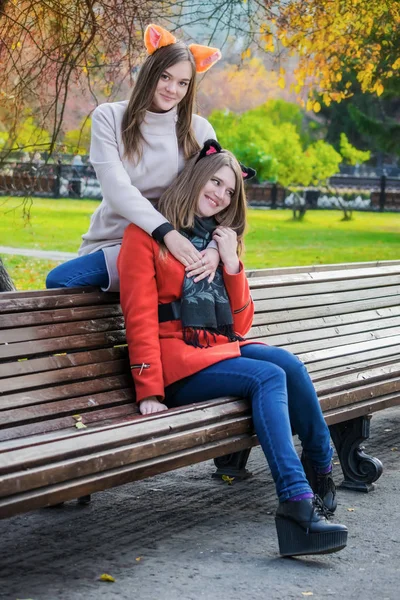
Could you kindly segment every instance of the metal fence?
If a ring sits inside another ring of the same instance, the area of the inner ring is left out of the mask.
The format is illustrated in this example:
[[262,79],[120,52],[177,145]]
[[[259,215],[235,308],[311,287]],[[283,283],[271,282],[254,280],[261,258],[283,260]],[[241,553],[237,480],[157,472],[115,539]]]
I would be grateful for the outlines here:
[[25,163],[5,163],[0,168],[0,195],[21,196],[35,196],[57,198],[86,198],[101,199],[101,189],[92,165],[45,164]]
[[[0,195],[21,196],[36,196],[54,198],[81,198],[102,199],[101,189],[92,165],[71,165],[60,163],[52,164],[16,163],[5,163],[0,168]],[[364,196],[366,192],[370,201],[368,205],[364,204],[366,210],[383,210],[400,211],[400,178],[389,177],[385,175],[378,177],[364,177],[353,175],[340,174],[330,178],[329,183],[330,191],[347,200],[353,195],[348,193],[351,189],[355,198],[358,193]],[[249,203],[254,206],[276,208],[285,207],[285,200],[291,193],[277,183],[247,184],[247,192]],[[305,188],[300,191],[308,207],[313,208],[330,208],[319,201],[326,191],[318,188]]]

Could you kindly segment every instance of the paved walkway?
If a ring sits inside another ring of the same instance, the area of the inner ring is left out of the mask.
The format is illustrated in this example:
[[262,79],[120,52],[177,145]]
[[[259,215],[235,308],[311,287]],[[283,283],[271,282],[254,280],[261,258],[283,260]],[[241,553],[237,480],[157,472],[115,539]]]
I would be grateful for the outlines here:
[[[252,450],[249,465],[254,477],[231,486],[211,478],[213,463],[207,462],[96,494],[88,507],[79,507],[72,501],[60,508],[46,509],[0,521],[0,596],[2,600],[30,599],[41,600],[309,600],[399,600],[400,570],[400,411],[399,407],[375,414],[366,451],[384,461],[384,471],[375,491],[368,494],[340,490],[337,518],[349,527],[348,547],[338,554],[285,560],[278,555],[274,519],[276,500],[270,474],[259,448]],[[104,572],[113,575],[115,583],[100,582],[99,578]]]
[[77,253],[64,252],[60,251],[47,251],[25,248],[16,248],[5,246],[0,246],[0,255],[3,254],[18,255],[29,256],[37,258],[52,260],[66,261],[76,257]]

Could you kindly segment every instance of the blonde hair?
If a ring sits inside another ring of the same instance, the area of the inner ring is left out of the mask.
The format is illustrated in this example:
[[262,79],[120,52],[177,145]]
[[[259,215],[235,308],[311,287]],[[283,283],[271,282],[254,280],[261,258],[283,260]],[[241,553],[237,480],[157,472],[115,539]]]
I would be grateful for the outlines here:
[[127,158],[141,160],[144,139],[139,127],[144,119],[146,111],[150,109],[158,83],[163,72],[178,63],[184,61],[189,61],[192,68],[192,75],[185,95],[178,105],[177,137],[179,146],[183,151],[186,160],[200,149],[191,125],[195,102],[196,84],[196,68],[193,55],[183,42],[178,42],[158,49],[152,54],[147,57],[140,70],[127,107],[122,120],[122,139],[124,146],[124,154]]
[[244,188],[242,170],[236,158],[227,149],[221,152],[206,156],[197,161],[198,155],[190,159],[179,176],[163,194],[160,199],[157,208],[173,226],[176,230],[192,228],[198,205],[200,194],[204,187],[217,171],[226,165],[234,171],[236,182],[235,189],[229,205],[214,217],[219,224],[234,229],[238,238],[238,255],[243,251],[243,240],[246,224],[246,197]]

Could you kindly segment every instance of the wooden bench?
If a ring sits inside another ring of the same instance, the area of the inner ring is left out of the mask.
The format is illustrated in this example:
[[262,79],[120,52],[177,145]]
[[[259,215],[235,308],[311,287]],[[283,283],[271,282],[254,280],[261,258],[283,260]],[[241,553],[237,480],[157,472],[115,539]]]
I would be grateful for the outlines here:
[[[153,416],[138,416],[129,368],[123,321],[117,295],[86,289],[5,293],[0,295],[0,518],[77,498],[87,499],[92,493],[197,462],[217,457],[217,475],[247,476],[245,465],[250,449],[258,442],[253,432],[248,402],[243,399],[220,398],[210,402],[173,410]],[[365,454],[359,444],[369,436],[370,413],[400,403],[400,260],[380,264],[325,266],[309,269],[303,267],[248,272],[256,311],[250,338],[290,349],[306,363],[317,390],[342,466],[345,487],[367,491],[383,471],[380,461]]]

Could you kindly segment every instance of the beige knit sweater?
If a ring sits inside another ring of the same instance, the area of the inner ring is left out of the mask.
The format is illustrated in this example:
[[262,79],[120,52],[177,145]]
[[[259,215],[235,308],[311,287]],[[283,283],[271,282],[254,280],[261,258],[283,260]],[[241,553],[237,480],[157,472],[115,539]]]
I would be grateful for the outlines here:
[[[166,113],[153,113],[148,111],[140,129],[145,140],[142,157],[137,165],[123,157],[123,149],[121,126],[123,115],[127,107],[127,101],[103,104],[97,107],[92,116],[92,123],[90,161],[94,168],[102,190],[103,200],[92,216],[88,232],[82,236],[83,240],[78,254],[83,255],[103,249],[110,278],[110,284],[106,291],[116,291],[119,287],[119,282],[116,263],[125,228],[132,222],[150,234],[167,220],[152,206],[151,200],[157,200],[184,167],[184,158],[177,141],[176,128],[178,117],[176,108]],[[216,138],[215,132],[207,120],[197,115],[193,115],[192,126],[200,146],[209,138]]]

